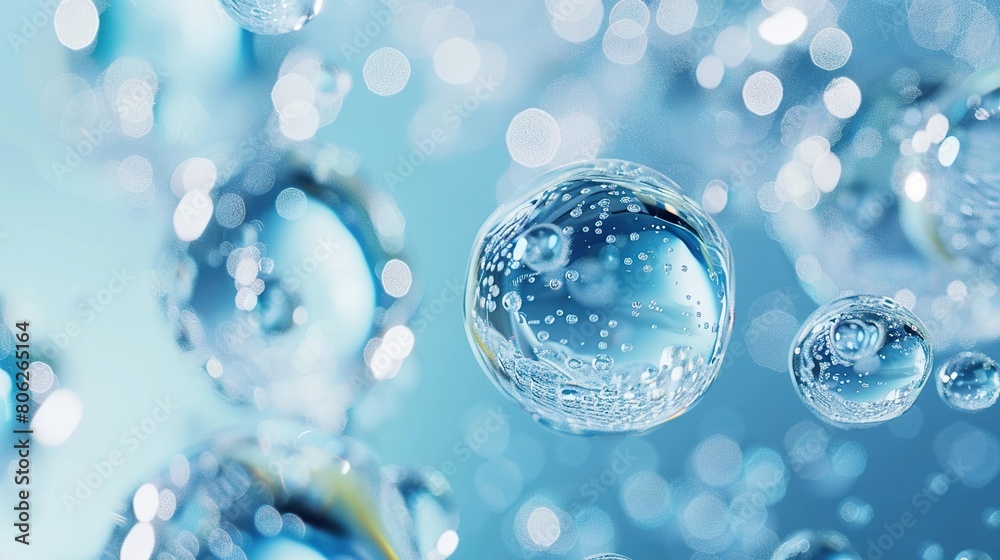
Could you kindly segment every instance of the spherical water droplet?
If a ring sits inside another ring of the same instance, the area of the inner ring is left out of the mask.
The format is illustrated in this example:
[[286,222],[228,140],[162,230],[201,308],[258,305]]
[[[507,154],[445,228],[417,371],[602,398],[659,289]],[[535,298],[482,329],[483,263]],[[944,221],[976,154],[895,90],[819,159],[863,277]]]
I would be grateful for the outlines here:
[[[437,486],[427,481],[415,483],[380,469],[369,450],[346,438],[331,438],[290,426],[262,423],[256,437],[225,435],[185,456],[176,456],[188,472],[182,477],[171,476],[172,471],[159,473],[133,493],[135,506],[122,512],[101,556],[107,558],[428,558],[422,551],[428,533],[448,531],[457,523],[447,486]],[[149,511],[159,501],[155,516]],[[164,508],[165,497],[173,506]]]
[[298,30],[320,12],[323,6],[323,0],[221,0],[222,7],[242,28],[254,33],[272,35],[282,34]]
[[[711,219],[670,180],[650,170],[626,162],[602,161],[562,168],[544,175],[531,193],[485,225],[477,242],[467,283],[466,327],[481,364],[497,385],[541,422],[563,431],[587,434],[647,431],[693,406],[716,377],[732,325],[732,264],[728,245]],[[482,263],[517,260],[527,265],[524,274],[496,277],[502,293],[519,293],[524,321],[505,313],[493,313],[479,303],[481,287],[492,274]],[[670,263],[689,270],[681,280],[648,272]],[[597,229],[616,232],[616,244],[609,245]],[[643,271],[622,264],[633,258],[645,261]],[[568,400],[564,387],[572,387],[572,398]],[[617,245],[624,238],[629,240],[624,249]],[[718,329],[701,328],[714,321]]]
[[937,390],[942,399],[953,408],[966,411],[979,411],[993,406],[1000,396],[1000,373],[996,362],[986,355],[976,352],[964,352],[950,359],[941,366],[937,375]]
[[[197,363],[214,365],[208,376],[230,400],[251,406],[260,400],[254,393],[263,390],[273,408],[306,416],[308,422],[333,430],[342,428],[345,410],[372,379],[392,376],[412,346],[412,333],[400,324],[408,319],[414,290],[401,288],[399,270],[384,263],[400,263],[403,236],[400,227],[387,235],[374,225],[392,203],[386,196],[371,191],[353,178],[333,173],[319,155],[314,164],[303,164],[316,154],[304,151],[266,160],[275,173],[277,187],[259,195],[242,195],[243,219],[238,226],[213,220],[196,240],[186,243],[171,239],[159,272],[167,315],[179,344]],[[253,173],[257,167],[251,165],[211,192],[223,198],[242,186],[245,173]],[[288,198],[294,198],[296,219],[288,219]],[[395,326],[392,340],[384,339]]]
[[847,427],[867,427],[898,417],[912,405],[927,379],[931,368],[931,350],[923,323],[906,308],[889,299],[872,296],[850,296],[833,301],[814,312],[804,323],[792,344],[789,360],[792,380],[803,402],[820,418],[832,424]]

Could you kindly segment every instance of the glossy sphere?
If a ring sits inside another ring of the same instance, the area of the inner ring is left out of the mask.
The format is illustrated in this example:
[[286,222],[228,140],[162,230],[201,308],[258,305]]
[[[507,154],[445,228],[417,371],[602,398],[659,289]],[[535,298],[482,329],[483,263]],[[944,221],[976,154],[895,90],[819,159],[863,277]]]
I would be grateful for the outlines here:
[[942,365],[936,379],[937,390],[942,399],[953,408],[966,411],[979,411],[993,406],[1000,396],[1000,373],[996,362],[984,354],[975,352],[964,352],[950,359]]
[[366,449],[346,438],[331,438],[307,431],[287,439],[288,430],[264,423],[255,437],[224,436],[190,455],[176,455],[166,470],[142,485],[129,497],[128,505],[105,548],[103,558],[171,558],[279,560],[285,558],[363,558],[375,560],[425,559],[414,547],[413,529],[425,521],[414,517],[405,508],[393,507],[403,500]]
[[243,28],[254,33],[271,35],[282,34],[298,30],[318,14],[323,8],[324,0],[221,0],[221,4],[228,14]]
[[[342,428],[345,411],[371,382],[393,376],[413,346],[413,336],[405,324],[414,307],[409,267],[399,258],[402,245],[402,219],[391,200],[364,187],[355,178],[337,174],[321,153],[295,152],[276,161],[251,165],[224,184],[215,198],[215,217],[193,242],[170,242],[161,268],[162,300],[178,341],[221,392],[234,402],[296,414],[330,432]],[[261,187],[261,174],[274,182]]]
[[559,169],[541,177],[528,196],[497,211],[485,224],[475,245],[466,290],[466,326],[472,347],[489,377],[541,423],[562,431],[581,434],[639,432],[652,428],[688,410],[705,392],[718,372],[733,320],[732,267],[729,246],[711,219],[667,178],[637,165],[618,161],[600,161]]
[[871,296],[851,296],[836,300],[820,308],[806,320],[795,339],[790,352],[790,369],[793,382],[802,400],[820,418],[832,424],[844,427],[867,427],[898,417],[912,405],[928,377],[931,367],[931,350],[923,324],[909,310],[887,298]]

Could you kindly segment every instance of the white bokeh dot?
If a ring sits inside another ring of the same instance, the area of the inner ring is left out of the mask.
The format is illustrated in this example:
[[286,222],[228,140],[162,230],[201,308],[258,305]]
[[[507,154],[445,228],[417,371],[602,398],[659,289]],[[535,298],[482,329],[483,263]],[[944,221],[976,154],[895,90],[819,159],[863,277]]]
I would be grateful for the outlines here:
[[401,92],[407,83],[411,73],[411,68],[407,57],[399,50],[389,47],[383,47],[371,53],[365,62],[362,72],[366,86],[374,93],[381,96],[390,96]]
[[531,108],[514,115],[508,127],[505,138],[509,153],[514,161],[528,168],[535,168],[543,166],[552,161],[558,151],[561,141],[561,137],[558,124],[550,114],[540,109]]

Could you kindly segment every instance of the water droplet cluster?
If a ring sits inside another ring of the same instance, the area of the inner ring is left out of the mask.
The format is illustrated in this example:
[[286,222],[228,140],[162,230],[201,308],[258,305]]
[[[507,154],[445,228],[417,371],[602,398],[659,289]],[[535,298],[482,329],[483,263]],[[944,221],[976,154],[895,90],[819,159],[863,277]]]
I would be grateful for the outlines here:
[[650,170],[626,162],[604,161],[561,168],[542,177],[529,196],[496,212],[485,225],[474,248],[466,295],[466,324],[472,346],[491,379],[538,420],[558,430],[575,433],[637,432],[649,429],[686,411],[701,397],[718,373],[733,319],[732,268],[729,246],[711,219],[670,180]]
[[790,368],[792,380],[802,400],[818,417],[832,424],[847,427],[867,427],[898,417],[912,405],[927,379],[931,368],[932,354],[924,326],[912,312],[888,298],[872,296],[849,296],[824,305],[808,318],[796,336],[790,352]]

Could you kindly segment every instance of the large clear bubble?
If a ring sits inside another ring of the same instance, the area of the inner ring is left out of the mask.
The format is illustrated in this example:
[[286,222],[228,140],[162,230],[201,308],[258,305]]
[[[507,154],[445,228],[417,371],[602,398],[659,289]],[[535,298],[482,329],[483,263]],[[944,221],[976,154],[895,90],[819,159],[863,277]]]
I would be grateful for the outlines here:
[[583,434],[645,431],[678,416],[695,404],[716,377],[733,322],[732,261],[728,244],[712,220],[668,178],[635,164],[609,160],[574,165],[542,175],[526,198],[500,208],[483,226],[474,248],[466,295],[466,326],[473,349],[490,378],[539,421],[560,431]]
[[[341,174],[325,159],[323,150],[298,151],[248,166],[215,192],[188,191],[178,207],[162,273],[162,301],[179,343],[225,396],[236,402],[296,414],[328,432],[342,429],[345,411],[369,383],[394,376],[413,346],[413,333],[404,325],[414,308],[412,274],[402,255],[403,218],[388,197],[369,190],[354,177]],[[207,213],[206,225],[197,217]]]

